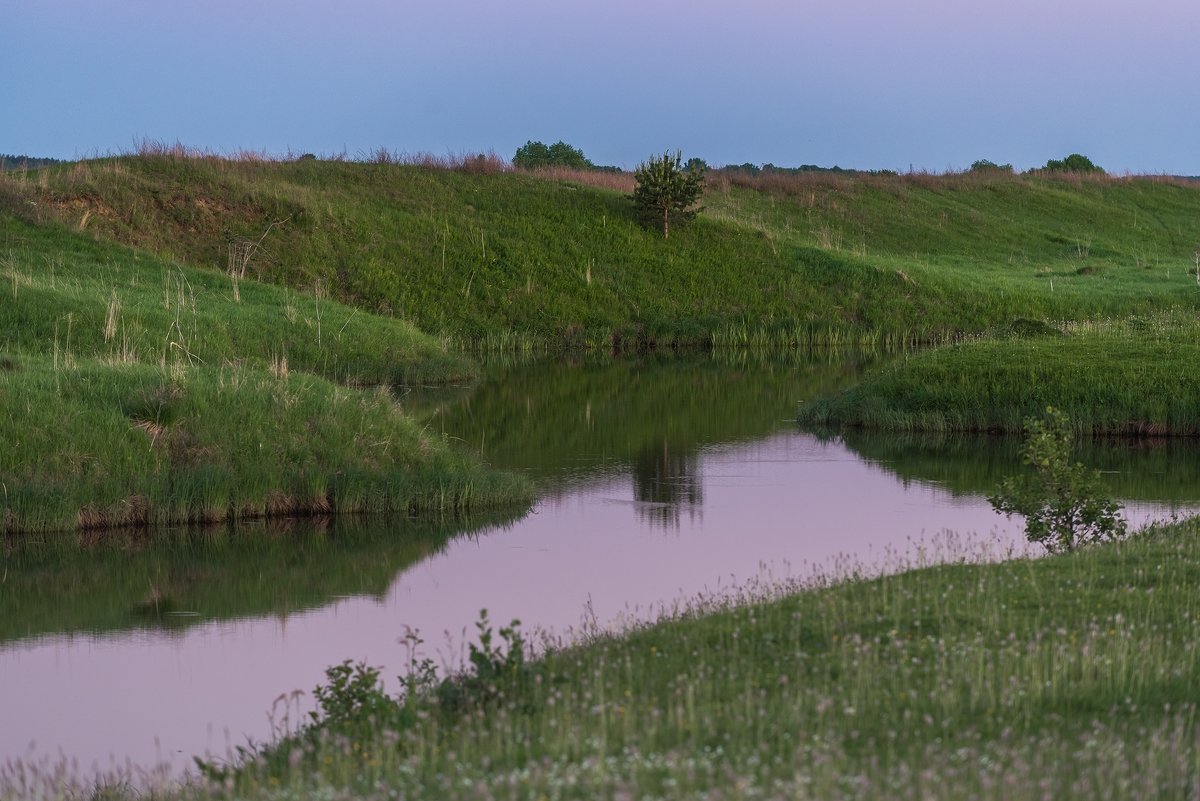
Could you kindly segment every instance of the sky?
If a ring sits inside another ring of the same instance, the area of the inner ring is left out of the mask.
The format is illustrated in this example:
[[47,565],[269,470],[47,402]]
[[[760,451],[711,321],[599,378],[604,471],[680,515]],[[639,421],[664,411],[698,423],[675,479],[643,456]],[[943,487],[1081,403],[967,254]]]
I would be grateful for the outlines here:
[[211,150],[361,156],[375,149],[442,155],[491,150],[506,158],[527,140],[568,141],[597,163],[633,167],[652,154],[678,149],[716,165],[742,163],[939,171],[964,168],[983,158],[1025,169],[1076,151],[1113,172],[1200,174],[1200,40],[1200,4],[1192,0],[636,0],[442,0],[438,2],[367,0],[18,0],[0,5],[0,153],[72,158],[129,150],[144,138]]

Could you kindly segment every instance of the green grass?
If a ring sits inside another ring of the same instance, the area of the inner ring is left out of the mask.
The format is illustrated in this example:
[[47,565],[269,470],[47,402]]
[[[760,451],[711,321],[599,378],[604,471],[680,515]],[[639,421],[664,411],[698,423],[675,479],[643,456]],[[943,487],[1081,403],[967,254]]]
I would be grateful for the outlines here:
[[402,411],[388,391],[348,389],[307,373],[275,374],[242,366],[202,367],[117,364],[45,356],[8,358],[0,375],[0,483],[4,489],[0,532],[219,521],[289,514],[448,511],[527,502],[531,491],[525,480],[482,470],[478,462],[451,449],[443,437],[424,429]]
[[1174,316],[1075,326],[1069,330],[1070,336],[1045,336],[974,341],[914,355],[865,376],[860,384],[837,395],[801,405],[798,420],[805,427],[844,426],[906,431],[1021,431],[1025,417],[1041,415],[1048,404],[1063,410],[1082,433],[1200,436],[1200,377],[1194,366],[1200,363],[1200,328],[1192,318]]
[[1032,176],[907,176],[848,179],[817,178],[743,185],[717,175],[700,218],[667,241],[638,225],[623,192],[581,182],[621,185],[621,176],[580,174],[567,181],[516,173],[481,174],[416,166],[319,161],[271,162],[159,155],[100,160],[7,175],[0,190],[9,208],[29,219],[54,221],[211,271],[226,273],[232,252],[261,242],[248,261],[249,274],[305,292],[319,285],[348,305],[413,321],[424,330],[495,346],[619,342],[785,345],[822,343],[942,341],[1008,324],[1016,318],[1075,319],[1125,315],[1170,307],[1197,308],[1200,292],[1188,272],[1200,231],[1200,190],[1190,184],[1149,179],[1068,179]]
[[239,771],[229,793],[219,783],[197,794],[255,798],[402,796],[407,798],[786,797],[879,799],[936,798],[1191,798],[1200,786],[1200,725],[1194,692],[1200,673],[1200,524],[1190,521],[1070,555],[981,565],[956,564],[816,586],[747,587],[722,601],[700,601],[668,618],[618,634],[596,632],[582,645],[555,648],[532,663],[499,658],[477,678],[393,705],[367,693],[345,693],[337,712],[289,739],[267,746]]
[[243,519],[279,515],[358,512],[412,513],[528,503],[532,488],[523,481],[491,473],[406,417],[389,393],[348,390],[344,385],[447,382],[473,378],[478,366],[440,340],[395,317],[378,315],[331,300],[319,284],[305,293],[224,272],[202,269],[65,228],[56,222],[33,224],[17,200],[0,210],[0,401],[0,533]]
[[476,368],[468,359],[448,352],[447,345],[400,320],[366,313],[312,293],[302,294],[252,280],[233,281],[229,275],[188,266],[51,225],[37,226],[0,214],[0,353],[46,354],[61,358],[94,358],[116,363],[185,364],[215,366],[238,363],[261,367],[285,365],[338,380],[362,383],[442,382],[472,377]]

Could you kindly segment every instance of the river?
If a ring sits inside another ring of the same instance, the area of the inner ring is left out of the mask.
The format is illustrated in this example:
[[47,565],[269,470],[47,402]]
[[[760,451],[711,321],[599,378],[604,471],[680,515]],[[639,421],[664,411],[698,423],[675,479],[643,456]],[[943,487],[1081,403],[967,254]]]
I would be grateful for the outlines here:
[[[300,720],[326,667],[346,659],[363,660],[393,678],[407,665],[406,632],[421,632],[424,653],[449,666],[458,662],[483,608],[495,625],[519,618],[525,630],[569,639],[575,631],[649,618],[674,604],[772,578],[811,576],[817,571],[894,569],[921,559],[998,558],[1025,550],[1020,523],[995,515],[984,497],[1002,477],[1020,469],[1017,441],[1003,437],[926,438],[804,433],[790,422],[798,403],[853,382],[875,359],[824,354],[785,357],[724,356],[593,358],[493,365],[475,387],[397,390],[401,403],[422,420],[498,467],[526,472],[539,482],[542,496],[531,511],[451,520],[279,521],[230,529],[176,530],[7,543],[0,588],[0,761],[76,762],[75,773],[116,770],[135,774],[153,767],[178,775],[198,755],[221,755]],[[1200,501],[1200,449],[1188,441],[1091,443],[1080,458],[1101,468],[1134,524],[1194,509]]]

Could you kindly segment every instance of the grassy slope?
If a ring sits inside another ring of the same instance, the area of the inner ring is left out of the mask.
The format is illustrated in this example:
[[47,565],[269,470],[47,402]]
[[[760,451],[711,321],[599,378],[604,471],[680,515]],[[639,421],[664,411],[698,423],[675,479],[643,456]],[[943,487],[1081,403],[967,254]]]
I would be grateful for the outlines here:
[[1102,434],[1200,435],[1200,376],[1194,368],[1200,361],[1200,327],[1191,319],[1167,318],[1148,323],[1139,319],[1128,323],[1087,326],[1067,337],[1041,337],[970,342],[917,355],[867,375],[859,386],[801,407],[799,416],[802,426],[842,425],[895,430],[955,431],[1020,431],[1026,417],[1040,415],[1048,404],[1064,410],[1082,432]]
[[189,267],[66,230],[53,223],[37,227],[0,211],[0,439],[6,443],[0,454],[0,532],[225,519],[329,511],[400,511],[523,502],[531,491],[525,483],[485,472],[478,464],[452,453],[443,438],[424,433],[386,393],[346,390],[318,376],[349,382],[442,381],[471,377],[476,367],[410,324],[250,280],[240,281],[236,294],[228,276]]
[[469,361],[447,352],[446,345],[400,320],[365,313],[330,300],[322,300],[251,280],[239,281],[236,299],[231,278],[72,232],[56,225],[36,226],[0,213],[0,352],[95,358],[124,363],[185,363],[214,366],[236,362],[262,367],[284,361],[292,368],[320,374],[332,379],[376,383],[447,381],[471,377],[476,369]]
[[393,720],[377,708],[375,717],[400,731],[330,730],[266,752],[266,777],[248,771],[235,795],[250,797],[306,797],[322,785],[415,798],[545,797],[564,798],[802,797],[823,798],[1190,798],[1200,784],[1200,728],[1194,691],[1200,678],[1200,526],[1195,521],[1066,556],[979,566],[953,564],[771,597],[699,615],[688,614],[621,636],[606,635],[490,680],[500,695],[483,704],[452,707],[431,698]]
[[1171,305],[1196,306],[1198,296],[1186,272],[1200,231],[1200,192],[1191,187],[1147,180],[1072,181],[1032,177],[915,177],[799,180],[750,188],[717,184],[699,221],[667,242],[635,224],[630,204],[616,191],[516,174],[482,175],[395,165],[318,162],[262,163],[157,156],[84,163],[15,177],[6,182],[7,202],[27,214],[47,216],[199,267],[226,269],[230,245],[266,237],[250,269],[270,281],[308,290],[320,283],[342,301],[415,321],[427,330],[494,339],[519,334],[556,339],[651,338],[664,341],[737,341],[759,330],[775,331],[780,339],[846,326],[917,338],[978,330],[1020,317],[1073,318],[1123,314]]

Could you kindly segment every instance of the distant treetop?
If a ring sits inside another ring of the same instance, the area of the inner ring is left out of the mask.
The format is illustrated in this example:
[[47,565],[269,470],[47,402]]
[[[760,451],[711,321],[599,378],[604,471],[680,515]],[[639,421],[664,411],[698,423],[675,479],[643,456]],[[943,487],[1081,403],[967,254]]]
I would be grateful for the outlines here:
[[1086,156],[1077,153],[1073,153],[1060,160],[1050,159],[1043,169],[1052,172],[1099,173],[1104,173],[1103,169],[1094,163]]
[[9,169],[19,169],[22,167],[28,167],[33,168],[62,163],[59,159],[39,157],[32,157],[24,155],[13,155],[0,153],[0,170]]
[[1014,168],[1011,163],[999,164],[987,159],[981,159],[971,163],[970,172],[977,173],[995,172],[1014,173]]
[[518,148],[513,158],[513,166],[522,169],[533,169],[549,167],[563,167],[573,169],[592,169],[596,166],[585,156],[582,150],[560,141],[548,146],[542,142],[529,140],[524,146]]

